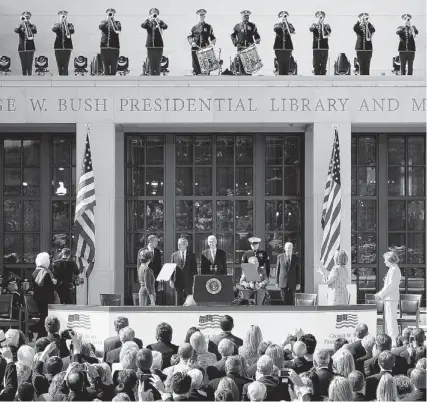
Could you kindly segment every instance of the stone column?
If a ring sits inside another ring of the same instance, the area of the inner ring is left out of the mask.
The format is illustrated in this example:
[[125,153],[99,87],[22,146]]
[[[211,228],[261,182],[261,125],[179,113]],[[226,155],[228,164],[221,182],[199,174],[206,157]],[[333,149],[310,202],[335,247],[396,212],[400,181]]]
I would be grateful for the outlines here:
[[[90,132],[90,141],[95,181],[96,201],[95,217],[96,223],[96,255],[94,268],[87,282],[77,296],[77,304],[100,305],[100,293],[116,293],[124,295],[124,214],[125,210],[124,203],[124,134],[117,131],[114,123],[91,123]],[[85,144],[87,130],[84,122],[76,124],[76,151],[77,181],[79,177]]]
[[[305,276],[305,293],[318,293],[318,285],[323,282],[321,276],[316,270],[320,263],[320,256],[322,236],[321,218],[325,186],[332,149],[334,137],[333,123],[316,122],[308,128],[305,134],[305,236],[304,252]],[[349,259],[349,272],[351,272],[351,123],[339,123],[339,131],[341,170],[341,191],[342,195],[341,212],[341,249],[347,252]]]

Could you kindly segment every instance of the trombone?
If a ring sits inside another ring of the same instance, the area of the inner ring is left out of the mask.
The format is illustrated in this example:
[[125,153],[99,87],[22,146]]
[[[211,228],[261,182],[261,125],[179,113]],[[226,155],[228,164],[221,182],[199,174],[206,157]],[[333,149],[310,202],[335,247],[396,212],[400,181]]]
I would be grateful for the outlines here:
[[63,27],[63,29],[65,33],[66,38],[69,39],[71,38],[71,35],[68,26],[67,17],[64,15],[61,16]]
[[26,16],[21,16],[21,26],[22,24],[24,29],[25,35],[27,40],[33,40],[34,38],[32,31],[29,25],[29,21]]

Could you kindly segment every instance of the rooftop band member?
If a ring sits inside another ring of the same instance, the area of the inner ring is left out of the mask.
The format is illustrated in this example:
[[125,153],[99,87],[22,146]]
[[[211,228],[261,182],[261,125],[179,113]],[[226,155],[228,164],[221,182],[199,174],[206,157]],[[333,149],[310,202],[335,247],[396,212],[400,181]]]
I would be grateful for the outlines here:
[[311,25],[310,30],[313,34],[313,59],[314,75],[325,75],[327,66],[329,46],[328,41],[331,33],[331,29],[329,25],[324,23],[325,15],[325,11],[318,11],[315,15],[317,21]]
[[56,34],[56,38],[54,44],[55,55],[57,63],[58,68],[58,72],[60,76],[68,76],[68,72],[70,57],[73,46],[71,35],[74,34],[75,30],[73,24],[68,22],[68,12],[64,10],[58,12],[59,22],[53,26],[52,31]]
[[372,40],[372,36],[375,31],[375,29],[369,21],[369,13],[362,13],[358,15],[359,20],[354,26],[354,30],[357,36],[357,39],[355,49],[357,53],[357,57],[360,68],[360,75],[370,75],[370,63],[372,58],[373,50]]
[[37,29],[35,25],[31,21],[32,14],[28,11],[24,11],[21,15],[21,19],[20,23],[14,30],[19,36],[19,43],[18,48],[19,56],[21,61],[22,73],[23,76],[32,76],[32,68],[34,57],[35,48],[34,35],[37,34]]
[[110,8],[106,10],[106,19],[99,24],[99,28],[102,32],[101,43],[101,55],[104,67],[104,75],[110,75],[115,76],[117,71],[117,65],[120,52],[120,44],[119,35],[122,29],[120,21],[116,21],[114,17],[116,13],[115,9]]
[[[261,38],[256,27],[255,23],[249,21],[249,17],[252,13],[248,10],[241,11],[242,21],[234,26],[233,32],[231,35],[231,39],[238,52],[247,48],[255,43],[259,45]],[[241,75],[252,75],[246,73],[240,58],[239,57],[238,63]]]
[[142,28],[147,30],[147,35],[146,44],[148,61],[149,67],[148,69],[149,75],[160,75],[161,61],[163,53],[164,42],[163,41],[163,30],[166,30],[168,27],[163,21],[158,18],[159,14],[159,9],[155,8],[151,8],[149,11],[149,16],[141,25]]
[[402,18],[404,21],[404,25],[398,26],[396,34],[400,37],[399,45],[398,49],[401,66],[401,75],[406,75],[406,64],[408,68],[407,72],[409,75],[413,75],[413,65],[416,51],[415,38],[418,34],[418,31],[416,27],[410,23],[412,16],[409,14],[403,14]]
[[264,267],[266,271],[268,278],[270,274],[270,260],[267,252],[259,249],[259,245],[261,241],[261,239],[257,237],[252,237],[248,239],[252,250],[245,251],[242,257],[242,263],[247,263],[250,257],[254,256],[258,259],[259,267]]
[[294,305],[294,292],[300,290],[301,286],[301,269],[299,257],[293,253],[293,246],[291,242],[286,242],[284,248],[285,253],[277,255],[276,287],[281,289],[282,298],[285,305]]
[[273,28],[276,35],[274,44],[274,48],[278,64],[278,75],[288,75],[290,67],[290,59],[293,49],[293,45],[291,35],[295,34],[295,29],[293,25],[288,22],[287,18],[290,14],[286,11],[281,11],[278,15],[280,22],[276,23]]
[[196,13],[199,17],[199,22],[193,26],[190,33],[187,38],[189,43],[191,46],[192,60],[193,70],[195,75],[199,75],[202,73],[197,55],[197,51],[201,49],[205,48],[211,45],[215,45],[216,39],[214,35],[212,26],[205,22],[206,15],[207,11],[204,9],[199,9]]
[[201,258],[201,275],[227,275],[227,268],[226,253],[222,250],[217,248],[217,240],[214,235],[209,236],[207,241],[210,249],[203,250]]

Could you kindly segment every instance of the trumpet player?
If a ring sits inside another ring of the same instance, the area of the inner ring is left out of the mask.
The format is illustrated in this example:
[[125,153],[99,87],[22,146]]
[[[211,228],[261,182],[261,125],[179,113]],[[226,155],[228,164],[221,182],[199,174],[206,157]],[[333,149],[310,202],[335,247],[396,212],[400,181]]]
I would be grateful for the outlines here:
[[207,11],[204,9],[199,9],[196,13],[199,19],[198,23],[192,27],[191,31],[187,38],[188,41],[191,46],[192,62],[193,70],[196,76],[201,74],[201,70],[197,55],[197,50],[205,48],[211,45],[215,45],[216,39],[214,35],[212,26],[205,22]]
[[276,35],[274,44],[274,48],[278,64],[278,75],[288,75],[290,67],[290,60],[293,49],[293,44],[291,35],[295,34],[295,28],[287,19],[290,14],[286,11],[279,11],[278,17],[280,21],[274,25],[274,31]]
[[413,74],[413,65],[416,51],[415,38],[418,34],[417,28],[413,25],[411,23],[412,16],[409,14],[403,14],[402,18],[404,21],[404,25],[398,27],[396,32],[400,39],[398,48],[400,61],[401,65],[401,75],[406,75],[406,64],[408,76]]
[[55,55],[58,68],[58,72],[60,76],[68,76],[68,72],[70,57],[73,46],[71,35],[74,34],[75,30],[73,24],[69,23],[67,18],[68,16],[68,12],[64,10],[58,12],[59,22],[53,26],[52,31],[56,34],[56,38],[54,44]]
[[313,33],[313,59],[314,75],[324,75],[326,74],[329,46],[328,40],[331,33],[331,29],[329,25],[324,23],[325,15],[325,11],[318,11],[315,15],[317,21],[310,26],[309,31]]
[[101,40],[101,53],[104,69],[104,75],[116,75],[117,69],[117,65],[120,52],[120,44],[119,35],[121,31],[121,23],[114,18],[116,10],[112,8],[108,8],[106,11],[106,19],[98,26],[102,33]]
[[[243,10],[241,13],[242,21],[234,26],[233,32],[231,35],[231,39],[233,44],[237,49],[238,52],[247,48],[255,43],[259,45],[261,38],[256,27],[255,23],[248,21],[251,14],[250,10]],[[252,75],[245,73],[243,65],[239,57],[238,58],[238,62],[240,71],[242,75]]]
[[159,9],[155,8],[151,8],[149,11],[149,17],[141,24],[141,28],[147,30],[147,36],[146,43],[148,62],[148,69],[149,75],[160,75],[161,69],[161,61],[163,53],[164,44],[163,39],[163,30],[165,30],[169,27],[163,21],[159,19]]
[[373,52],[372,37],[375,31],[375,29],[369,21],[369,13],[362,13],[358,15],[359,20],[354,26],[354,30],[357,36],[357,39],[355,49],[357,53],[357,57],[360,68],[360,75],[370,75],[370,64],[372,57]]
[[22,71],[22,76],[31,76],[35,49],[34,35],[37,34],[37,29],[35,25],[31,21],[32,14],[28,11],[24,11],[21,15],[21,22],[13,31],[19,35],[19,41],[18,50],[21,63]]

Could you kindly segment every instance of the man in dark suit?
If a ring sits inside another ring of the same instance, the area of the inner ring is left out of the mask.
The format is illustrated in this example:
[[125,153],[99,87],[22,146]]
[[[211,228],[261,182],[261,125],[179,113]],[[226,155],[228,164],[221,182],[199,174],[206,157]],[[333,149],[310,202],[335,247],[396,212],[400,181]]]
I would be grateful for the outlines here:
[[360,69],[360,75],[370,75],[370,65],[373,53],[372,36],[375,31],[375,29],[372,24],[368,21],[369,17],[369,13],[362,13],[358,15],[359,21],[355,24],[353,29],[357,36],[357,39],[355,49],[357,53],[357,57]]
[[411,371],[410,378],[413,385],[414,385],[415,391],[410,394],[406,397],[401,400],[404,401],[426,401],[426,370],[422,370],[417,368]]
[[188,250],[188,241],[184,238],[180,238],[178,241],[178,251],[174,252],[171,257],[171,262],[177,265],[169,285],[176,290],[176,305],[180,306],[184,304],[187,296],[192,294],[193,290],[193,286],[194,276],[197,275],[197,264],[195,254],[189,251]]
[[[379,373],[381,370],[378,364],[378,355],[370,359],[365,361],[364,366],[364,372],[366,377],[368,377]],[[384,334],[381,334],[376,337],[376,348],[378,353],[385,351],[391,351],[392,341],[388,335]],[[394,365],[392,369],[392,376],[401,374],[406,375],[408,367],[407,361],[403,357],[399,356],[395,356],[396,360]]]
[[231,332],[234,326],[234,322],[232,316],[224,315],[220,321],[220,325],[222,332],[215,336],[212,341],[217,344],[223,339],[228,339],[233,342],[235,346],[235,350],[234,354],[238,354],[238,348],[243,345],[243,340],[240,338],[232,334]]
[[158,390],[153,386],[152,381],[154,377],[150,370],[152,365],[153,361],[152,351],[146,348],[142,348],[144,349],[139,350],[136,359],[136,364],[138,368],[137,375],[138,380],[144,384],[144,391],[147,392],[151,390],[153,394],[154,400],[158,400],[162,398]]
[[249,242],[252,250],[245,251],[242,257],[242,263],[248,263],[250,257],[255,256],[258,260],[260,268],[264,267],[269,278],[270,274],[270,261],[267,251],[259,250],[259,246],[261,239],[257,237],[250,237]]
[[212,235],[208,237],[208,241],[209,249],[203,250],[201,258],[201,275],[227,275],[227,266],[226,253],[222,250],[217,248],[217,240],[215,236]]
[[[260,357],[257,363],[257,375],[258,381],[264,384],[267,390],[267,394],[264,400],[269,401],[279,401],[284,400],[288,401],[291,400],[288,390],[288,384],[281,381],[280,378],[273,376],[273,371],[274,367],[272,358],[265,355]],[[249,401],[248,392],[248,388],[249,384],[245,384],[243,388],[243,401]]]
[[375,339],[373,336],[367,335],[362,339],[361,343],[365,350],[365,355],[355,360],[355,369],[361,372],[364,373],[364,364],[365,362],[373,357],[372,352],[373,348],[375,344]]
[[126,328],[122,328],[119,332],[119,337],[121,344],[120,346],[112,350],[107,353],[106,361],[110,366],[111,367],[113,363],[119,363],[120,361],[119,356],[120,358],[120,353],[123,345],[127,342],[134,341],[135,335],[135,334],[134,330],[129,327],[124,327]]
[[147,349],[160,352],[162,355],[162,370],[170,366],[171,364],[171,359],[172,355],[177,354],[178,350],[178,346],[171,343],[173,330],[171,326],[164,322],[158,325],[156,329],[156,338],[158,342],[147,346]]
[[[115,330],[118,335],[105,339],[104,344],[104,361],[106,361],[108,352],[115,349],[120,347],[121,343],[119,333],[121,329],[129,326],[128,318],[122,316],[118,316],[114,322]],[[142,342],[139,338],[134,338],[133,341],[137,344],[139,348],[142,348]]]
[[290,368],[294,370],[298,374],[308,371],[312,366],[311,362],[308,362],[305,358],[306,353],[307,349],[305,344],[301,341],[296,341],[293,346],[293,352],[294,360],[289,360],[284,362],[284,368]]
[[276,285],[277,287],[281,289],[282,300],[284,305],[294,305],[294,297],[295,291],[299,291],[301,288],[301,269],[299,257],[292,253],[293,249],[292,243],[286,242],[284,249],[285,253],[281,254],[277,256]]
[[347,346],[347,350],[352,354],[355,362],[366,354],[365,348],[362,345],[362,340],[367,334],[368,336],[368,328],[366,324],[360,323],[356,326],[354,334],[357,339],[355,342],[351,343]]
[[391,375],[393,367],[395,364],[395,360],[396,356],[389,351],[384,351],[379,354],[377,361],[380,371],[377,373],[367,377],[366,380],[366,400],[376,400],[376,391],[381,378],[383,374],[389,372]]
[[[231,378],[235,382],[237,387],[239,390],[239,400],[241,400],[244,387],[245,384],[252,382],[252,380],[241,375],[242,371],[242,362],[239,356],[231,356],[226,359],[225,366],[226,377]],[[212,398],[208,400],[214,400],[214,394],[218,387],[221,378],[217,378],[212,380],[208,384],[208,396]]]
[[218,347],[218,351],[222,358],[211,366],[208,366],[206,371],[209,379],[211,380],[216,378],[220,378],[226,376],[225,363],[228,357],[233,355],[235,350],[235,344],[231,340],[224,338],[219,342]]
[[[162,259],[161,252],[159,248],[157,248],[159,241],[158,237],[155,235],[150,235],[147,239],[147,246],[142,248],[138,251],[137,264],[137,271],[141,263],[140,255],[142,250],[148,250],[152,253],[153,257],[148,266],[151,268],[156,279],[159,274],[162,267]],[[156,280],[155,284],[156,292],[158,291],[159,284]],[[159,304],[157,300],[155,304]]]
[[353,401],[363,401],[367,400],[365,396],[365,387],[366,385],[364,376],[362,372],[355,370],[348,375],[348,379],[351,385],[353,393]]
[[335,375],[330,371],[329,367],[330,357],[329,352],[325,349],[320,349],[315,352],[313,356],[313,365],[314,371],[318,378],[318,385],[319,389],[314,391],[315,394],[320,395],[321,399],[328,397],[328,389],[331,382]]
[[79,275],[79,270],[75,262],[71,258],[71,251],[67,248],[63,248],[61,251],[61,258],[53,263],[52,271],[54,276],[57,281],[57,290],[60,300],[61,304],[75,304],[74,296],[73,291],[74,288],[73,283],[74,277]]

